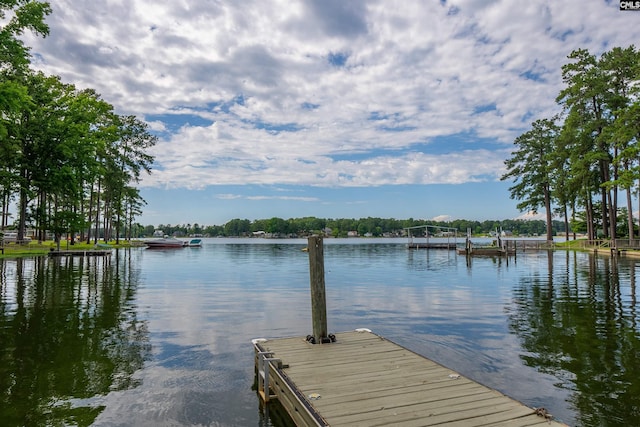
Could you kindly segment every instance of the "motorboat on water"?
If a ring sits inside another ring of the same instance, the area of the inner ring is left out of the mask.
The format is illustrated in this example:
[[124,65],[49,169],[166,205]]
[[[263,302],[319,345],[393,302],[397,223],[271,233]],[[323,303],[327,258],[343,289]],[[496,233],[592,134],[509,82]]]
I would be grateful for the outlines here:
[[173,237],[166,236],[163,238],[145,241],[144,243],[149,249],[162,248],[181,248],[185,246],[187,242],[180,240]]
[[201,247],[202,245],[202,239],[198,238],[193,238],[187,242],[185,242],[185,246],[190,247]]

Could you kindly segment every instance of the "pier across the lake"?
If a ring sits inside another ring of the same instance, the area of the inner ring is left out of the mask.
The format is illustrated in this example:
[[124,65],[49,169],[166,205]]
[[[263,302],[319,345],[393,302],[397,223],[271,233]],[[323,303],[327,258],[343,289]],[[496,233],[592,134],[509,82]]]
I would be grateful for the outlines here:
[[304,337],[272,339],[257,339],[253,341],[256,353],[255,359],[259,394],[265,402],[277,398],[297,426],[426,426],[435,425],[460,426],[532,426],[565,425],[554,421],[543,408],[530,408],[494,390],[480,384],[367,330],[357,330],[335,334],[335,342],[324,344],[312,344]]
[[[476,253],[489,252],[493,255],[512,255],[521,252],[553,249],[553,243],[542,239],[518,239],[514,238],[506,239],[496,239],[493,245],[474,244],[473,240],[463,241],[441,241],[444,239],[423,239],[412,238],[407,244],[408,249],[441,249],[458,250],[461,254],[468,253],[473,254],[474,249]],[[493,252],[487,251],[488,247],[496,250]]]
[[429,225],[409,227],[404,229],[408,240],[407,247],[410,249],[436,249],[457,250],[459,253],[469,255],[515,255],[518,251],[523,252],[527,250],[544,250],[553,248],[553,242],[541,239],[505,238],[497,233],[491,245],[481,244],[477,244],[472,239],[470,230],[468,230],[466,238],[461,238],[458,233],[458,229]]

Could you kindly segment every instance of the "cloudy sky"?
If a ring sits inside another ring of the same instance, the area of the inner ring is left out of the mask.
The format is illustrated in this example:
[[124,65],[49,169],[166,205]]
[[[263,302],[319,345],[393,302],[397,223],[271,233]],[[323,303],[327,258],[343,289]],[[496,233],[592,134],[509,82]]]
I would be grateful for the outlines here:
[[140,189],[148,204],[140,220],[144,224],[222,224],[230,219],[315,216],[327,218],[354,217],[501,219],[522,216],[509,196],[509,183],[499,181],[516,136],[527,130],[532,121],[558,112],[555,98],[562,87],[561,67],[572,50],[582,47],[597,55],[616,46],[626,47],[640,40],[640,12],[620,11],[618,1],[496,0],[421,1],[267,0],[52,0],[53,13],[48,17],[51,33],[46,39],[24,38],[32,48],[34,67],[83,88],[94,88],[122,114],[134,114],[148,122],[158,136],[153,173],[142,180]]

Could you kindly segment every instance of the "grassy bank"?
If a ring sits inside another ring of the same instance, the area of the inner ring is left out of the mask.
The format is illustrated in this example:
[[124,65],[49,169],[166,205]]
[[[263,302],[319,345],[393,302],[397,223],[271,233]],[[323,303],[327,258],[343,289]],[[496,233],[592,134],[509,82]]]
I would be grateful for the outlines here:
[[567,249],[580,250],[591,249],[590,247],[586,246],[585,245],[585,240],[580,239],[582,240],[572,240],[560,242],[556,242],[554,243],[554,247],[560,249]]
[[[5,243],[4,248],[4,254],[0,254],[0,259],[5,258],[10,258],[47,255],[52,250],[57,248],[55,241],[47,241],[41,242],[33,241],[27,244],[23,244]],[[108,246],[114,248],[137,247],[141,245],[139,241],[130,241],[120,240],[118,245],[115,241],[109,241],[106,245],[103,241],[99,241],[97,246],[93,243],[88,244],[84,242],[76,243],[72,245],[67,242],[63,242],[59,245],[61,250],[81,250],[104,249]]]

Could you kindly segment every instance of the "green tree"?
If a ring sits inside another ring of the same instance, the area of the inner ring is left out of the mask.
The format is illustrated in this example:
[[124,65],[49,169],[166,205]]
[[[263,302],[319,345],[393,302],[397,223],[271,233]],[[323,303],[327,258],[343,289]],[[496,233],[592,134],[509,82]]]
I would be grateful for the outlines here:
[[30,31],[37,35],[44,36],[48,35],[50,29],[45,22],[45,17],[51,13],[50,3],[30,0],[0,0],[0,21],[4,22],[0,29],[0,141],[7,136],[7,122],[31,105],[27,90],[17,77],[27,70],[29,62],[29,49],[19,37],[26,31]]
[[134,187],[127,187],[125,190],[123,199],[126,223],[127,223],[125,239],[130,240],[134,237],[139,237],[139,235],[143,233],[142,227],[138,224],[133,224],[136,217],[142,214],[142,208],[146,203],[142,197],[140,196],[139,189]]
[[145,226],[144,227],[142,231],[141,229],[141,234],[146,237],[150,237],[153,236],[155,230],[155,226],[151,225],[147,225]]
[[287,227],[287,223],[283,218],[273,217],[267,221],[267,227],[265,231],[269,233],[276,234],[284,234],[288,233]]
[[537,211],[541,206],[545,210],[547,226],[546,235],[549,241],[553,240],[551,198],[551,191],[553,180],[553,153],[558,135],[559,129],[553,120],[543,119],[535,121],[532,125],[532,129],[517,137],[514,143],[517,149],[511,153],[511,157],[505,161],[507,172],[500,178],[504,180],[511,179],[516,183],[509,188],[512,198],[520,201],[516,206],[522,211]]
[[27,88],[33,103],[9,124],[7,137],[4,141],[7,147],[15,153],[11,160],[12,166],[8,175],[9,182],[13,182],[18,190],[18,239],[23,239],[26,225],[29,204],[38,194],[41,201],[46,197],[46,193],[53,185],[53,174],[62,175],[65,171],[59,171],[61,157],[60,142],[60,121],[63,115],[62,111],[57,106],[69,89],[62,84],[57,78],[45,76],[41,73],[35,74],[31,73],[25,76],[24,83]]
[[[139,194],[131,185],[138,183],[142,172],[151,173],[151,165],[153,157],[147,154],[147,150],[155,145],[157,137],[150,134],[147,124],[132,116],[118,117],[116,121],[118,128],[118,139],[106,148],[108,153],[105,186],[105,190],[110,196],[108,202],[110,210],[103,216],[109,220],[109,224],[114,223],[116,243],[119,242],[122,219],[128,213],[133,214],[134,210],[127,211],[126,207],[131,207],[135,204],[139,205],[142,200]],[[129,221],[134,220],[130,216]]]
[[[559,187],[560,193],[554,194],[559,202],[572,204],[575,216],[575,207],[585,208],[585,220],[589,237],[596,238],[596,218],[602,221],[602,236],[615,238],[619,233],[618,220],[618,196],[620,188],[625,191],[628,215],[626,219],[629,238],[633,236],[633,221],[631,205],[632,191],[639,179],[638,162],[637,133],[633,131],[634,123],[633,105],[638,101],[637,82],[639,78],[640,56],[634,45],[624,49],[615,47],[598,58],[584,49],[578,49],[569,55],[570,62],[562,67],[562,73],[566,88],[561,91],[556,100],[564,107],[566,114],[562,132],[563,150],[557,153],[560,162],[568,158],[568,168],[562,168],[563,174]],[[596,203],[593,198],[600,193],[600,202]]]
[[251,221],[247,219],[236,219],[229,220],[223,227],[225,236],[241,236],[250,233],[251,229]]
[[[616,207],[611,189],[601,185],[611,180],[611,147],[609,141],[601,136],[610,119],[606,106],[607,77],[595,56],[591,54],[585,49],[579,49],[572,52],[568,57],[572,61],[562,67],[562,77],[567,87],[561,91],[556,100],[564,107],[568,114],[568,118],[565,122],[565,132],[569,133],[581,146],[580,152],[585,156],[578,164],[582,163],[583,177],[588,176],[585,172],[592,169],[597,172],[599,182],[596,188],[600,191],[601,199],[604,237],[615,236]],[[588,202],[587,208],[595,206],[592,202]]]
[[44,2],[31,0],[0,0],[0,19],[4,21],[3,25],[0,29],[0,64],[3,69],[10,67],[14,69],[27,66],[29,62],[29,48],[25,46],[23,42],[19,37],[26,31],[31,31],[37,35],[46,36],[49,32],[49,28],[45,21],[45,17],[51,13],[51,8],[48,2]]
[[48,35],[49,29],[44,20],[51,11],[49,3],[26,0],[0,0],[0,20],[4,21],[0,29],[0,192],[2,205],[0,227],[5,227],[9,204],[18,185],[15,179],[15,166],[14,159],[16,154],[15,145],[9,138],[7,127],[20,118],[24,110],[31,109],[34,105],[21,76],[28,71],[29,57],[29,50],[19,38],[25,31],[31,31],[37,35],[44,36]]
[[[640,104],[639,95],[640,89],[636,85],[633,89],[635,100],[622,111],[616,119],[612,131],[615,139],[622,141],[628,141],[627,145],[619,152],[619,157],[614,160],[623,162],[626,166],[620,176],[621,186],[626,189],[627,203],[627,207],[629,214],[627,221],[633,223],[633,209],[631,205],[631,192],[634,186],[638,191],[638,210],[640,213],[640,147],[638,143],[640,140]],[[640,74],[640,64],[638,64],[636,74]],[[631,230],[632,225],[629,225],[629,230]]]
[[[155,143],[156,138],[147,131],[147,125],[131,116],[121,118],[113,113],[113,107],[104,101],[92,90],[78,91],[73,85],[65,84],[56,76],[46,76],[41,73],[24,73],[22,82],[32,103],[7,123],[7,135],[0,140],[0,152],[7,155],[0,164],[2,179],[3,201],[9,200],[15,191],[18,201],[18,238],[23,239],[27,223],[34,223],[39,231],[39,237],[43,239],[45,230],[75,234],[89,227],[94,217],[96,242],[101,226],[107,239],[114,224],[118,238],[121,228],[127,225],[131,228],[135,216],[140,214],[143,201],[135,187],[142,171],[149,172],[152,157],[145,152]],[[103,222],[99,221],[101,209]]]
[[[604,183],[605,187],[611,189],[615,198],[618,193],[618,186],[625,191],[627,208],[627,215],[626,219],[629,239],[633,239],[632,192],[633,186],[639,180],[638,167],[638,159],[640,151],[637,142],[639,124],[634,125],[633,114],[633,100],[637,104],[637,97],[639,90],[636,83],[640,78],[640,54],[633,45],[625,49],[616,47],[602,55],[600,62],[600,66],[607,78],[607,90],[605,94],[605,101],[612,120],[603,130],[602,137],[612,142],[613,152],[612,164],[613,168],[613,176],[611,181]],[[617,202],[613,204],[617,206]]]
[[262,231],[266,231],[268,227],[267,222],[269,221],[265,219],[256,219],[258,220],[254,220],[251,224],[250,231],[255,232]]

